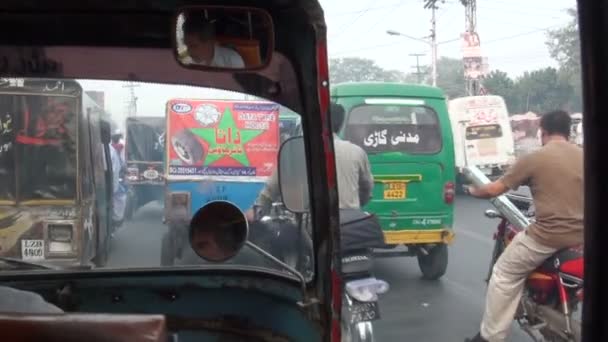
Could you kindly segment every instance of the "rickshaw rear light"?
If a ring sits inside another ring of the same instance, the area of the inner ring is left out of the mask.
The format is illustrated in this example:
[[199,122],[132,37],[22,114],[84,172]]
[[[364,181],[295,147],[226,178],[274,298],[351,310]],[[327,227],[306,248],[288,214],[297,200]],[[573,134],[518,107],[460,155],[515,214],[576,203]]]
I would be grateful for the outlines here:
[[447,182],[444,186],[444,200],[446,204],[452,204],[454,200],[455,196],[455,186],[453,182]]

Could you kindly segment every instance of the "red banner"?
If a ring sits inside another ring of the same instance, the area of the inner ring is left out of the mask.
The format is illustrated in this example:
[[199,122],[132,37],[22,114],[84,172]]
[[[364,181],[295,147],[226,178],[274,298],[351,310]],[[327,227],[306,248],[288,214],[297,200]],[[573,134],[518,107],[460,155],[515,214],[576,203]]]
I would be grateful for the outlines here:
[[271,102],[259,101],[185,100],[175,99],[168,102],[168,116],[167,143],[169,143],[168,154],[168,175],[231,176],[269,176],[275,168],[279,146],[279,105]]

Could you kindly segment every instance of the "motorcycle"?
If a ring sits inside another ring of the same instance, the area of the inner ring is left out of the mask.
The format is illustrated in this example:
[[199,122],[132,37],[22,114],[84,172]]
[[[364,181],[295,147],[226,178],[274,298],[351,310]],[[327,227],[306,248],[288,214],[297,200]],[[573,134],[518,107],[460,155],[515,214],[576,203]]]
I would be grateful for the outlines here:
[[304,216],[307,214],[295,214],[287,210],[282,202],[274,202],[271,207],[268,213],[262,214],[259,206],[254,204],[254,221],[250,223],[250,240],[257,245],[268,251],[275,257],[292,268],[303,274],[306,279],[310,279],[313,273],[313,251],[311,234],[305,227],[306,218]]
[[[372,322],[380,318],[378,295],[388,292],[389,286],[385,281],[376,279],[372,273],[373,259],[373,248],[384,246],[384,237],[376,217],[357,209],[341,209],[340,214],[342,277],[344,285],[342,304],[342,342],[370,342],[374,341]],[[259,207],[254,206],[255,219],[251,226],[251,241],[268,251],[275,257],[300,272],[306,277],[312,274],[312,242],[310,238],[310,232],[304,228],[306,219],[302,214],[294,214],[288,211],[282,203],[274,202],[268,214],[263,215],[259,214]]]
[[[584,259],[582,246],[560,250],[548,259],[544,263],[528,276],[515,318],[518,324],[534,341],[577,342],[581,341],[581,320],[573,315],[580,313],[579,309],[583,301],[583,287]],[[489,281],[495,263],[516,234],[522,233],[534,216],[532,201],[529,197],[516,194],[507,194],[491,200],[498,210],[486,210],[485,216],[492,219],[500,219],[494,235],[495,242],[486,282]],[[484,182],[481,174],[475,170],[470,170],[470,176],[477,185]]]
[[375,278],[372,272],[373,260],[373,248],[379,248],[385,245],[384,237],[378,220],[375,216],[357,209],[340,209],[340,233],[342,276],[344,287],[342,302],[342,342],[370,342],[374,341],[372,322],[381,318],[378,303],[378,295],[386,293],[389,289],[389,283]]

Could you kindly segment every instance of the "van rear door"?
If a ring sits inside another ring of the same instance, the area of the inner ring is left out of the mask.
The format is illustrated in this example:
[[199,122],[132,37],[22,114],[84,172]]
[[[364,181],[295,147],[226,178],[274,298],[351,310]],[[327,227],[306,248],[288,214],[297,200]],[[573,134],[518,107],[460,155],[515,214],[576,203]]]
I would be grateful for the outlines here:
[[443,144],[441,130],[438,115],[432,108],[421,105],[404,105],[366,104],[351,108],[344,130],[344,138],[360,146],[368,153],[375,182],[372,202],[365,208],[381,217],[399,217],[442,212],[446,205],[444,201],[444,172],[446,167],[436,155],[442,150]]

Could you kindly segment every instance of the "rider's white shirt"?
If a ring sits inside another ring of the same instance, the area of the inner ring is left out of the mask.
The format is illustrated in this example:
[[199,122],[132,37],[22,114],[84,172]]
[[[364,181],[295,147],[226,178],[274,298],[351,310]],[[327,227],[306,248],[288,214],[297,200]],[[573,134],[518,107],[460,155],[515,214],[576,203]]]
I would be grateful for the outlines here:
[[239,53],[232,49],[216,45],[214,51],[214,55],[211,63],[201,62],[196,62],[189,56],[185,57],[183,61],[186,64],[191,64],[206,65],[215,67],[238,68],[244,68],[245,66],[244,62],[242,58]]

